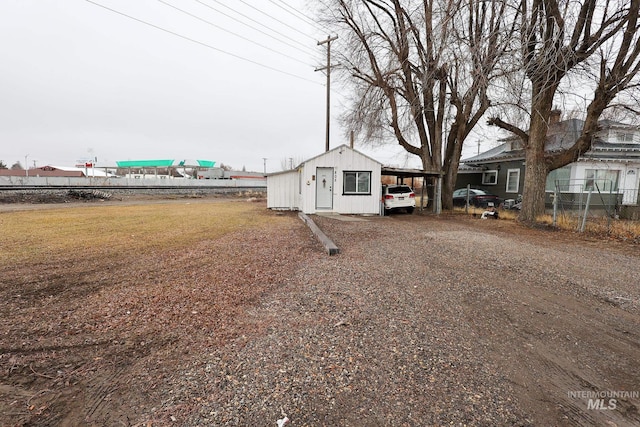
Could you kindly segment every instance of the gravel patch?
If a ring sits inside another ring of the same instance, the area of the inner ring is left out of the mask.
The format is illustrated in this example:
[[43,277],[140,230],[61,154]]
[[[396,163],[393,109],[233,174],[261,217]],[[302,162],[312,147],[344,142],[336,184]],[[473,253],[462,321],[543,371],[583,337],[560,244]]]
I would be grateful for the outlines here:
[[[547,248],[544,235],[532,241],[463,224],[413,217],[375,218],[368,222],[348,223],[317,216],[313,218],[341,249],[339,257],[311,256],[297,267],[290,284],[269,297],[251,312],[253,319],[273,319],[266,333],[231,349],[220,349],[205,367],[215,384],[215,391],[197,414],[189,418],[188,424],[211,423],[218,425],[270,425],[286,414],[293,425],[479,425],[537,425],[548,423],[586,423],[599,420],[586,412],[583,402],[567,401],[567,391],[584,389],[587,375],[576,375],[570,367],[550,363],[556,357],[563,360],[564,352],[554,341],[570,342],[560,320],[551,331],[528,321],[529,311],[542,313],[535,305],[540,301],[518,301],[509,286],[533,287],[559,296],[567,292],[578,298],[598,298],[623,291],[619,285],[637,273],[637,256],[605,255],[573,243]],[[638,346],[637,334],[631,347],[605,360],[618,359],[619,374],[635,372],[637,360],[628,358]],[[638,285],[624,290],[626,308],[637,313]],[[628,268],[604,272],[589,263],[588,257]],[[601,355],[596,345],[581,345],[585,360]],[[517,320],[504,308],[511,305],[525,317]],[[539,329],[544,346],[527,338]],[[630,420],[616,414],[605,416],[623,425]],[[603,369],[604,380],[613,378],[613,374]],[[538,377],[552,379],[531,384]],[[553,384],[554,377],[570,377]],[[531,393],[537,386],[544,387],[539,393]],[[551,347],[551,355],[540,356]],[[198,376],[197,367],[189,375]]]

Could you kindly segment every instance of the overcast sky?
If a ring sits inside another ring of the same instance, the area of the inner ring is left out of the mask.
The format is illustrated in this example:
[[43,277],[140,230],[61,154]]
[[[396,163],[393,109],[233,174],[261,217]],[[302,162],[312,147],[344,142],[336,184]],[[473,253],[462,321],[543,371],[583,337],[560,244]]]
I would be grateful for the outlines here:
[[[0,5],[0,158],[9,166],[18,161],[31,167],[47,165],[72,166],[79,160],[97,157],[99,166],[113,166],[117,160],[157,159],[201,159],[262,172],[266,157],[268,172],[281,170],[283,159],[303,160],[325,150],[325,74],[313,70],[324,65],[326,50],[316,42],[328,34],[285,6],[289,5],[309,16],[302,0],[50,0],[1,0]],[[406,156],[398,147],[373,150],[356,143],[356,147],[387,165],[418,167],[420,163]],[[349,141],[335,119],[341,112],[340,92],[332,92],[331,148]],[[281,43],[263,33],[270,34],[287,43]],[[249,40],[232,35],[219,26]],[[238,20],[256,28],[250,29]],[[473,154],[473,147],[465,153]]]

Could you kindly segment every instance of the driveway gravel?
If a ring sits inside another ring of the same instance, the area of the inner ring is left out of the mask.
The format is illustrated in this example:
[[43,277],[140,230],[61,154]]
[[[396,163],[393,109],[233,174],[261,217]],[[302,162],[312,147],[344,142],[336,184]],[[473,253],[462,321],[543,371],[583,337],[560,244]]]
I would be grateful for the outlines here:
[[638,252],[637,248],[580,241],[574,235],[525,229],[512,223],[399,215],[388,218],[373,218],[365,222],[346,222],[319,216],[313,218],[341,249],[339,256],[309,254],[296,268],[289,285],[269,296],[250,312],[254,319],[274,319],[266,332],[232,348],[221,349],[209,366],[217,392],[189,422],[237,425],[266,425],[286,414],[293,425],[407,425],[638,425],[638,398],[618,402],[616,410],[587,410],[587,400],[567,397],[573,391],[639,390],[640,384]]

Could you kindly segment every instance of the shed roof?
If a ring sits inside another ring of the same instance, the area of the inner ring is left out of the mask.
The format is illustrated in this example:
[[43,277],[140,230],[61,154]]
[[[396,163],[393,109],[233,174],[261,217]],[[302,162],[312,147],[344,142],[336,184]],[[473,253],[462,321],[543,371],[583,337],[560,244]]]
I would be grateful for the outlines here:
[[339,150],[343,150],[345,149],[350,150],[370,160],[381,165],[381,163],[380,162],[365,154],[346,145],[346,144],[342,144],[330,150],[317,155],[308,159],[304,161],[299,165],[294,169],[296,169],[301,166],[305,163],[316,159],[326,155],[331,152]]
[[293,172],[298,170],[303,167],[305,163],[312,161],[328,154],[329,153],[334,151],[347,149],[356,153],[376,163],[381,165],[380,162],[365,154],[346,145],[347,144],[342,144],[328,151],[321,153],[306,160],[302,162],[297,166],[292,169],[270,173],[266,176],[274,176]]

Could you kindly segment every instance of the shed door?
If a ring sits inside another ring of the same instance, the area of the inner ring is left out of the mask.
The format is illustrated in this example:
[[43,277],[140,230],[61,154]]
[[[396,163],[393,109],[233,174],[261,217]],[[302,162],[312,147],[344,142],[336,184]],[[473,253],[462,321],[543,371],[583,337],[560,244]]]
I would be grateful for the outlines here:
[[316,170],[316,209],[333,209],[333,177],[334,175],[333,168],[319,167]]

